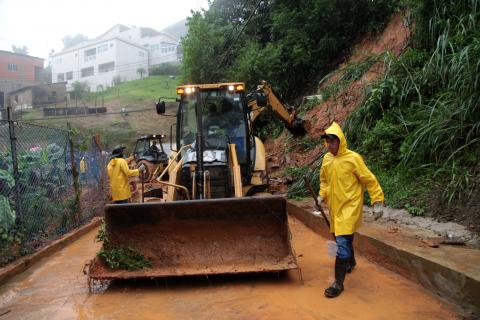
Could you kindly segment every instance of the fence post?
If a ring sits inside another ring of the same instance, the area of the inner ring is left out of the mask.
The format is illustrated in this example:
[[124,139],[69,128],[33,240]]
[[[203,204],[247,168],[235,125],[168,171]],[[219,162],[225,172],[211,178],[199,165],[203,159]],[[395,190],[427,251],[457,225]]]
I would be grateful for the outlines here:
[[11,107],[9,106],[7,109],[7,118],[9,126],[9,132],[11,148],[11,152],[13,168],[14,182],[15,180],[14,191],[15,199],[16,225],[18,226],[22,224],[23,220],[22,212],[21,208],[20,189],[20,177],[18,167],[18,160],[16,146],[17,146],[15,130],[15,123],[13,120],[13,116]]
[[72,138],[71,129],[70,123],[67,123],[68,131],[68,138],[70,149],[70,159],[72,171],[73,184],[75,195],[75,207],[74,214],[75,222],[78,226],[80,222],[80,212],[81,208],[80,203],[80,195],[79,176],[76,165],[75,156],[75,149],[74,142]]

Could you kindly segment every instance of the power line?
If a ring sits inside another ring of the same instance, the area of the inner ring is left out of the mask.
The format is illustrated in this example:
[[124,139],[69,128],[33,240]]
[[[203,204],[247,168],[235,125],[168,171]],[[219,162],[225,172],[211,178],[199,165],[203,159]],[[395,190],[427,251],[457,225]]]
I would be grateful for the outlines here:
[[[224,43],[223,48],[224,49],[226,48],[227,44],[231,39],[233,36],[234,30],[235,32],[238,26],[237,24],[230,32],[226,38]],[[245,7],[248,2],[248,0],[246,0],[243,2],[242,9],[241,7],[240,11],[243,11]]]
[[249,23],[251,19],[257,10],[262,0],[259,0],[255,6],[255,7],[250,15],[247,19],[245,23],[242,28],[233,42],[226,51],[225,51],[220,63],[220,65],[223,64],[224,61],[226,57],[231,49],[235,44],[238,40],[240,36],[244,31],[246,27]]

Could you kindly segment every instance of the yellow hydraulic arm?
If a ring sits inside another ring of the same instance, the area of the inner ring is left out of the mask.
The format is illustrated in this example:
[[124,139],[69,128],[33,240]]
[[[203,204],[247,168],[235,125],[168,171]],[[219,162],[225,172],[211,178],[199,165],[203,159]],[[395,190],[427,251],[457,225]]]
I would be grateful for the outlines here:
[[304,135],[306,132],[303,121],[296,116],[296,112],[293,108],[286,105],[276,96],[271,87],[266,81],[262,80],[255,91],[250,97],[248,104],[251,111],[251,122],[253,123],[261,113],[268,109],[272,110],[277,117],[281,119],[292,133],[297,134]]

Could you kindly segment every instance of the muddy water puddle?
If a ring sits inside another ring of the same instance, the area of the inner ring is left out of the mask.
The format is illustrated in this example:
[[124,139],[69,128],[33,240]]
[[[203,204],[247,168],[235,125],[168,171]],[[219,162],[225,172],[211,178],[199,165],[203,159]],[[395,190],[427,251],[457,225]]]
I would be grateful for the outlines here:
[[295,219],[290,219],[294,246],[303,275],[304,285],[300,284],[298,272],[292,271],[282,274],[257,274],[233,276],[197,277],[160,279],[148,281],[116,281],[97,287],[97,293],[89,294],[86,276],[82,272],[83,267],[96,253],[101,246],[93,241],[97,231],[92,231],[64,249],[35,265],[0,288],[0,320],[9,319],[208,319],[446,319],[457,319],[451,307],[415,284],[358,256],[358,266],[345,280],[346,291],[338,298],[333,300],[324,298],[323,291],[333,280],[333,259],[327,256],[326,240],[308,229]]

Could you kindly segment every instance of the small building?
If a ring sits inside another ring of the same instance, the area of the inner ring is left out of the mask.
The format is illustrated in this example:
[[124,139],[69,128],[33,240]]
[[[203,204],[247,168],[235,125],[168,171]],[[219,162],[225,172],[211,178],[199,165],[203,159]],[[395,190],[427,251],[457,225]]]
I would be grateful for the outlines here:
[[66,81],[61,83],[59,83],[44,85],[35,85],[29,86],[10,92],[8,99],[8,105],[15,111],[19,110],[43,107],[48,105],[57,104],[64,104],[67,98],[66,85]]
[[[44,59],[23,54],[0,50],[0,110],[4,110],[7,106],[9,93],[27,86],[31,86],[40,82],[44,68]],[[6,112],[0,111],[0,119],[6,119]]]
[[44,68],[44,59],[23,54],[0,50],[0,79],[23,81],[31,82],[32,83],[40,81],[41,74]]

